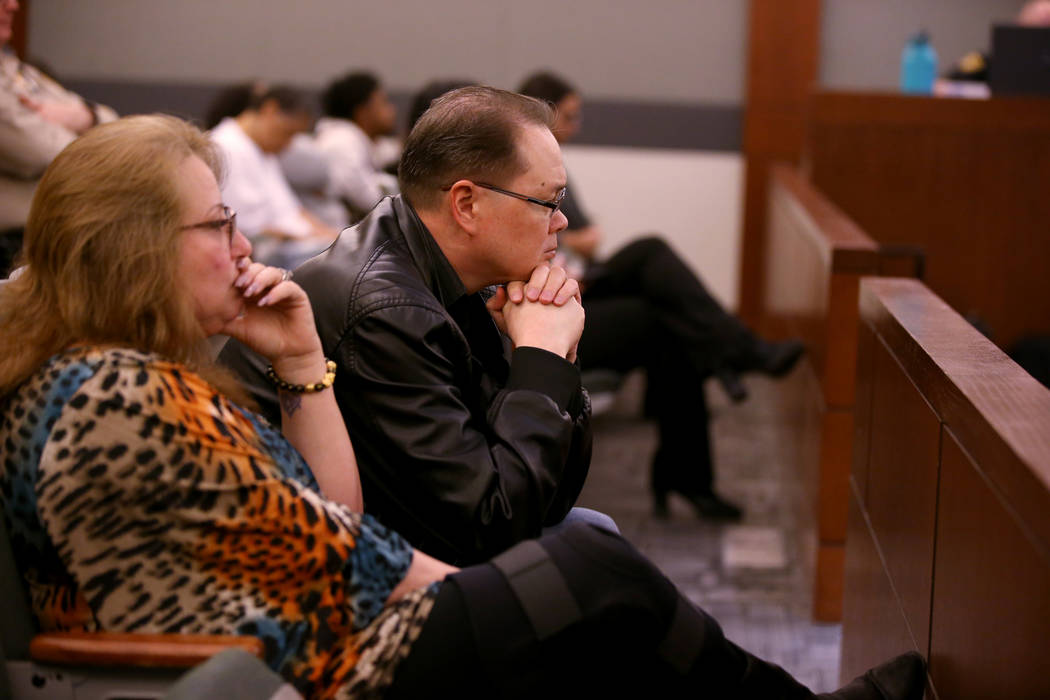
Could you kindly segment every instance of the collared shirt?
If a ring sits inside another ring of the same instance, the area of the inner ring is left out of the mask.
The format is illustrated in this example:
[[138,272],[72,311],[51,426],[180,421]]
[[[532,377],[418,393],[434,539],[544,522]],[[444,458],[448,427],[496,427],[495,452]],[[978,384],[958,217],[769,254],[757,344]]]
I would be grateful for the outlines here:
[[307,237],[312,231],[312,224],[302,215],[302,207],[285,178],[276,155],[264,153],[233,118],[226,118],[210,132],[211,139],[222,148],[225,154],[227,170],[225,181],[222,185],[222,196],[225,203],[236,211],[238,227],[248,236],[256,236],[271,231],[298,238]]
[[329,157],[329,192],[332,196],[348,201],[353,208],[363,213],[371,210],[382,197],[398,192],[397,179],[379,170],[375,162],[375,148],[373,142],[357,124],[349,120],[325,117],[319,120],[316,129],[317,135],[316,140],[318,147]]

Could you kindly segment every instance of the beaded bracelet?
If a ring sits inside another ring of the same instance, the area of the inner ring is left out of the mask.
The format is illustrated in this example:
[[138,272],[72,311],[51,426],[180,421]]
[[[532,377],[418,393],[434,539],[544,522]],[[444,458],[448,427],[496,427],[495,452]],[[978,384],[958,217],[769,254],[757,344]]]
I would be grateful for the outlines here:
[[268,365],[265,373],[267,377],[279,390],[291,393],[301,394],[318,392],[331,387],[334,382],[337,366],[335,362],[325,357],[326,363],[326,372],[323,378],[320,382],[309,384],[292,384],[278,377],[272,365]]

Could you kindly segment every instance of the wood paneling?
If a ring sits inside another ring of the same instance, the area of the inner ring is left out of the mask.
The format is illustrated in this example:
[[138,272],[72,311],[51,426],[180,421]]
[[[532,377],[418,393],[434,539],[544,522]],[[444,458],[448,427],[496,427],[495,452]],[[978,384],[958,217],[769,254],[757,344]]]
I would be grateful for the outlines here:
[[843,641],[840,680],[844,683],[875,665],[897,654],[912,650],[926,651],[916,646],[883,563],[871,529],[857,501],[858,493],[854,487],[852,494],[845,562],[845,595],[843,603]]
[[874,350],[873,373],[874,379],[869,428],[870,432],[869,473],[865,507],[907,619],[917,622],[913,630],[918,648],[926,650],[928,643],[928,620],[933,572],[933,554],[936,508],[940,429],[938,418],[887,349],[880,344]]
[[1045,184],[1050,181],[1050,99],[999,98],[982,101],[922,98],[893,95],[818,93],[812,99],[806,160],[812,182],[879,243],[925,251],[925,283],[959,313],[980,319],[990,328],[992,340],[1006,348],[1026,333],[1050,333],[1050,239],[1047,235],[1050,206]]
[[820,484],[818,502],[818,510],[821,515],[819,525],[819,535],[822,542],[832,542],[840,544],[845,540],[848,503],[848,490],[849,466],[852,455],[852,438],[854,427],[852,411],[840,409],[829,409],[824,413],[821,431],[822,435],[819,464],[823,467],[820,477]]
[[1043,543],[1035,542],[991,486],[980,476],[980,468],[966,455],[954,435],[946,429],[943,454],[931,634],[930,673],[942,698],[1050,698],[1050,675],[1046,671],[1047,651],[1050,645],[1050,559]]
[[852,459],[850,471],[852,483],[861,504],[866,504],[868,482],[871,442],[870,422],[871,418],[871,403],[875,384],[873,368],[876,347],[879,342],[872,330],[866,323],[858,322],[857,378],[854,411],[854,425]]
[[860,312],[887,346],[895,348],[895,356],[944,424],[949,425],[997,489],[1041,540],[1050,543],[1050,538],[1050,481],[1050,391],[1033,379],[917,280],[882,278],[863,280]]
[[769,165],[778,159],[796,163],[801,157],[805,136],[807,99],[818,76],[821,0],[750,0],[747,85],[744,130],[744,154],[746,160],[740,286],[740,313],[748,322],[755,323],[761,315],[768,176]]
[[846,537],[846,518],[849,469],[852,455],[853,418],[852,414],[855,388],[858,291],[860,276],[878,272],[877,245],[804,179],[795,168],[778,163],[771,169],[770,178],[764,294],[764,317],[788,334],[803,338],[807,346],[806,368],[813,379],[802,388],[813,393],[803,403],[805,421],[798,427],[805,432],[798,443],[807,449],[797,451],[795,469],[803,482],[804,491],[812,496],[818,534],[815,568],[814,617],[825,622],[841,620],[841,597],[843,548]]
[[[847,678],[889,654],[884,638],[899,640],[898,614],[918,650],[928,655],[933,686],[943,698],[1041,698],[1050,696],[1050,681],[1044,669],[1050,630],[1050,394],[922,284],[914,280],[867,278],[862,282],[860,304],[863,326],[859,337],[857,435],[847,550],[842,676]],[[881,568],[890,593],[866,579]],[[858,522],[870,530],[867,542],[860,536]],[[877,619],[880,612],[891,620],[889,626]],[[856,482],[867,480],[865,495]]]

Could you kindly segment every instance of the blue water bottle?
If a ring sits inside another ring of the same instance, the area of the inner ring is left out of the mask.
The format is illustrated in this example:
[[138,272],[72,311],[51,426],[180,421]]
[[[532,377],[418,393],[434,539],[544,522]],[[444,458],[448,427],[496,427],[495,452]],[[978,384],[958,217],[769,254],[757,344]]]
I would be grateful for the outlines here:
[[929,36],[924,29],[912,37],[902,52],[900,83],[901,90],[906,93],[927,95],[932,94],[933,87],[937,72],[937,55],[929,40]]

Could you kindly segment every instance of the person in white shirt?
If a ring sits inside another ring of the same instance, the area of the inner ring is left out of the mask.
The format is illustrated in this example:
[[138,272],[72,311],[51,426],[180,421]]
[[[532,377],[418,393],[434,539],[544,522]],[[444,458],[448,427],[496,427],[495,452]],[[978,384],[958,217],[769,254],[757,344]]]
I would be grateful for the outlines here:
[[329,158],[329,194],[343,202],[350,210],[352,219],[356,219],[368,212],[384,196],[398,193],[397,178],[381,170],[377,158],[376,144],[378,140],[394,133],[397,111],[377,78],[370,73],[358,72],[349,74],[332,82],[326,89],[322,98],[324,116],[318,122],[316,128],[316,143]]
[[221,187],[224,201],[237,212],[239,229],[255,241],[257,258],[264,257],[270,264],[292,267],[324,248],[335,238],[337,231],[326,225],[305,209],[288,184],[277,157],[286,149],[295,135],[310,128],[311,116],[303,96],[291,88],[275,86],[254,97],[248,108],[235,117],[224,118],[210,133],[211,139],[222,148],[226,159],[226,178]]

